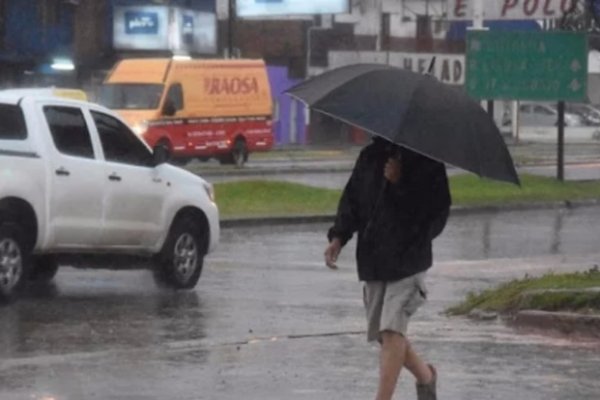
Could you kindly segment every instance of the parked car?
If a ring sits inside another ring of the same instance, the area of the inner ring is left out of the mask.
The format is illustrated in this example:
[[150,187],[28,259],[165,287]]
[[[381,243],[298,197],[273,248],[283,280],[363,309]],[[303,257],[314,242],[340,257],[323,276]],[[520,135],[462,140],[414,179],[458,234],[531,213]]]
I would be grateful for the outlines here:
[[580,115],[583,121],[584,125],[589,126],[600,126],[600,110],[593,106],[588,104],[566,104],[566,110],[572,113]]
[[50,281],[60,265],[119,268],[150,267],[158,284],[177,289],[188,289],[195,286],[200,276],[204,257],[219,241],[219,219],[212,186],[200,177],[166,163],[168,149],[158,146],[154,152],[111,111],[103,107],[82,101],[28,94],[17,91],[2,91],[0,99],[0,301],[12,300],[27,280]]
[[[538,103],[521,103],[519,106],[519,122],[521,126],[550,127],[558,125],[558,110],[553,106],[548,104]],[[583,117],[575,113],[566,111],[564,117],[565,126],[571,127],[584,125]],[[503,119],[503,125],[509,125],[511,122],[511,118],[508,112]]]

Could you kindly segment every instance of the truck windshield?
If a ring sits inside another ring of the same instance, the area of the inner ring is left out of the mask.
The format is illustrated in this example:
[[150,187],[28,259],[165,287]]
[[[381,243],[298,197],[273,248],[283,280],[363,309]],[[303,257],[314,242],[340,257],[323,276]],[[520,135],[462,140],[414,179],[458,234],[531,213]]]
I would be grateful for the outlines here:
[[154,110],[158,108],[164,88],[163,84],[106,84],[101,87],[99,95],[99,102],[103,105],[111,109],[120,110]]

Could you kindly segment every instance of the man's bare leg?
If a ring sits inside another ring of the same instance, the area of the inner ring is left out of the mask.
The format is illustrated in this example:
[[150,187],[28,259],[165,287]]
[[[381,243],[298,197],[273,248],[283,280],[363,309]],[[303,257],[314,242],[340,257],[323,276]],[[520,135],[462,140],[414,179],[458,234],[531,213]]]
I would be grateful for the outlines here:
[[376,400],[391,400],[396,387],[399,375],[402,367],[405,363],[407,353],[408,343],[404,336],[398,333],[387,331],[383,331],[381,335],[382,342],[380,356],[380,375],[379,386]]
[[417,355],[409,341],[406,339],[406,353],[404,366],[412,373],[419,384],[426,384],[431,382],[433,378],[433,374],[430,367]]

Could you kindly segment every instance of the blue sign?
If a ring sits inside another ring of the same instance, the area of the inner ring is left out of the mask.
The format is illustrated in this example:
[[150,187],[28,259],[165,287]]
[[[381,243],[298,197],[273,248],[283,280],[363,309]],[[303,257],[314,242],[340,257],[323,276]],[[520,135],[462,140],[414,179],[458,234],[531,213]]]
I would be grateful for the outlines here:
[[152,12],[128,11],[125,14],[125,28],[126,34],[133,35],[139,34],[152,35],[158,34],[159,30],[159,18],[158,13]]

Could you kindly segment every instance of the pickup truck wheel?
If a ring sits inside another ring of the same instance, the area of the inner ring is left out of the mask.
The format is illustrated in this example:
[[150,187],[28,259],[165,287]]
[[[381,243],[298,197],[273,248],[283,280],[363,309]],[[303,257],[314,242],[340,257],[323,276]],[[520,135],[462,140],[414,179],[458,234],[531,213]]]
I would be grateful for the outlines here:
[[157,264],[154,269],[154,276],[156,283],[160,286],[176,289],[191,289],[198,283],[202,269],[204,256],[201,245],[201,238],[203,234],[197,225],[190,220],[180,219],[174,225],[163,247],[163,249],[157,258]]
[[7,302],[12,300],[23,286],[26,280],[29,269],[29,254],[24,237],[23,231],[16,225],[4,223],[0,227],[0,302]]
[[29,281],[39,283],[47,283],[51,281],[55,276],[58,270],[59,266],[54,257],[50,256],[43,256],[39,257],[35,257],[32,262],[31,271],[29,277]]

